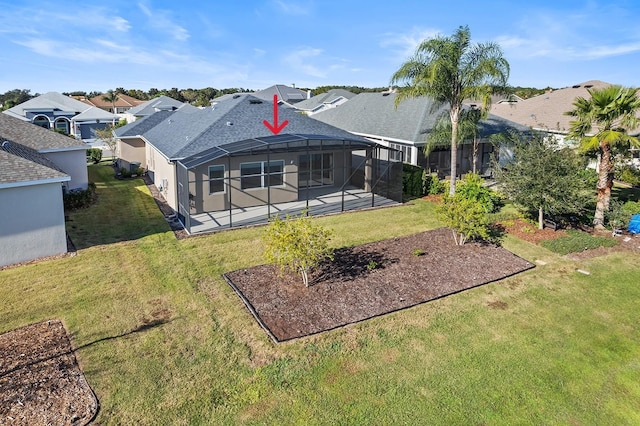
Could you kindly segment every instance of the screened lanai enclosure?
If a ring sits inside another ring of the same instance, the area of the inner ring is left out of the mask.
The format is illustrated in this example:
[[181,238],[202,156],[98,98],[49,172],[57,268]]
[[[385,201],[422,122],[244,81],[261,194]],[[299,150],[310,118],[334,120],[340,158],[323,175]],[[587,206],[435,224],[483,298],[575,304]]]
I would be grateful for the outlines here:
[[191,234],[265,223],[274,215],[296,215],[306,212],[314,216],[402,203],[402,162],[396,150],[384,147],[358,137],[337,139],[329,136],[284,134],[251,139],[220,145],[177,162],[178,216],[187,231]]

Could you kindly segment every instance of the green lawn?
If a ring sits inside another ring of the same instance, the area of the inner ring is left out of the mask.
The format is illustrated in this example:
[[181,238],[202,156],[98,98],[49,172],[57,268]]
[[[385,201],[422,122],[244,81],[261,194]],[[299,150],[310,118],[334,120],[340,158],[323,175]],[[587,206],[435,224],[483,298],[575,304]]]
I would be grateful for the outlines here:
[[[100,401],[99,424],[314,424],[318,425],[459,424],[564,424],[569,425],[640,424],[640,321],[638,317],[640,255],[616,254],[579,262],[566,259],[543,248],[507,236],[504,247],[531,261],[545,261],[544,265],[514,277],[416,307],[315,336],[276,345],[271,342],[221,276],[223,272],[262,263],[261,228],[230,231],[176,241],[141,180],[114,181],[109,165],[90,166],[90,177],[97,183],[98,201],[94,207],[70,215],[69,233],[79,249],[77,256],[0,271],[0,332],[50,318],[61,318],[72,335],[81,367]],[[437,228],[433,205],[418,199],[405,206],[319,218],[320,222],[335,231],[334,245],[342,247]],[[590,276],[576,272],[577,268],[589,271]]]

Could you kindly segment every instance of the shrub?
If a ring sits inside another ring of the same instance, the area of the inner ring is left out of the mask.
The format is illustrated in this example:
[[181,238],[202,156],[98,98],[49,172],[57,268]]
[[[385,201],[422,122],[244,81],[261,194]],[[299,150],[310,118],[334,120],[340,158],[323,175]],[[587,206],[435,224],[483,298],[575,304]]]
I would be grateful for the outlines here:
[[368,262],[367,266],[367,270],[371,270],[370,271],[378,268],[379,265],[378,264],[375,260],[372,260]]
[[609,211],[605,212],[605,218],[610,228],[614,230],[619,229],[623,229],[627,227],[633,215],[640,213],[640,202],[628,201],[624,204],[615,199],[612,198]]
[[611,247],[617,245],[618,241],[614,239],[606,237],[594,236],[584,232],[575,230],[567,230],[567,236],[555,239],[542,241],[541,245],[549,250],[559,254],[564,255],[571,253],[579,252],[590,249],[594,249],[600,247]]
[[67,210],[74,210],[89,207],[93,202],[95,198],[95,192],[96,188],[94,183],[89,183],[87,190],[79,189],[74,189],[69,191],[64,194],[63,198],[64,208]]
[[403,183],[403,193],[404,197],[409,199],[424,196],[424,170],[420,167],[407,164],[403,164],[403,175],[402,179]]
[[478,174],[470,173],[465,176],[459,183],[457,186],[455,195],[456,199],[470,199],[479,202],[484,208],[486,213],[493,213],[498,211],[503,204],[502,198],[498,192],[484,186],[484,181]]
[[616,179],[629,184],[636,186],[640,186],[640,170],[629,165],[625,165],[616,168],[614,175]]
[[325,259],[333,259],[333,250],[329,248],[329,242],[332,232],[312,222],[310,217],[303,212],[300,216],[294,218],[288,215],[282,220],[277,214],[271,221],[262,239],[266,245],[265,256],[266,260],[276,264],[282,273],[288,269],[301,274],[305,286],[309,287],[309,280],[308,275],[311,269],[319,265]]
[[457,245],[463,245],[468,239],[483,239],[485,240],[490,238],[489,220],[484,206],[478,200],[455,197],[451,197],[447,195],[443,200],[443,204],[436,207],[436,211],[440,219],[448,227],[452,229],[454,240]]
[[132,176],[132,172],[128,169],[123,167],[120,170],[120,176],[124,178],[129,178]]
[[97,148],[89,148],[91,149],[87,149],[87,157],[89,157],[91,161],[95,164],[99,163],[101,161],[103,153],[101,149]]
[[425,193],[432,195],[436,195],[441,194],[445,192],[446,186],[444,182],[439,180],[437,175],[431,174],[433,175],[428,175],[428,180],[425,176]]

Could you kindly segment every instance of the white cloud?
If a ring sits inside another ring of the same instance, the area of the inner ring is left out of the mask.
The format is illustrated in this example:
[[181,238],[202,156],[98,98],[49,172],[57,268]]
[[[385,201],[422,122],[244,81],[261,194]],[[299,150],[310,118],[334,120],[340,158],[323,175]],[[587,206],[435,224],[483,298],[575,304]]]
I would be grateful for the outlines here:
[[440,31],[435,29],[425,29],[414,27],[411,31],[404,33],[387,33],[383,34],[380,46],[384,48],[389,48],[394,51],[397,56],[405,60],[414,54],[417,47],[423,41],[434,37],[440,34]]
[[148,7],[142,3],[138,3],[138,6],[143,13],[149,18],[149,24],[153,27],[160,31],[166,32],[172,35],[172,37],[179,41],[187,41],[190,36],[189,32],[183,27],[175,23],[168,18],[166,11],[153,11]]
[[286,14],[299,16],[304,15],[310,15],[312,8],[312,4],[306,1],[303,5],[300,1],[294,1],[274,0],[274,4],[276,4],[280,10]]
[[290,53],[284,57],[284,62],[296,71],[301,72],[313,77],[322,78],[326,77],[326,72],[317,66],[311,65],[311,60],[320,56],[323,51],[321,49],[305,47]]

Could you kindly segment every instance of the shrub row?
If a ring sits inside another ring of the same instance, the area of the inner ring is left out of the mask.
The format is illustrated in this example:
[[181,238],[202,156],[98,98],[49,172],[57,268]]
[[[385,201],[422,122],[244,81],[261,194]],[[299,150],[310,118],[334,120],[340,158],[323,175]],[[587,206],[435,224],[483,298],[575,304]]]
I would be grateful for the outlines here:
[[426,172],[423,168],[407,164],[403,164],[403,191],[404,197],[408,199],[421,197],[425,195],[433,195],[443,193],[445,189],[445,184],[438,179],[437,175],[433,175]]
[[95,199],[95,195],[96,187],[94,183],[89,183],[87,190],[78,189],[74,189],[69,191],[64,194],[63,199],[64,206],[65,210],[74,210],[78,209],[85,208],[91,205]]

